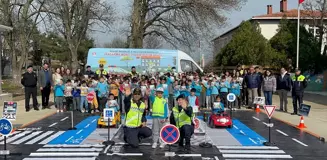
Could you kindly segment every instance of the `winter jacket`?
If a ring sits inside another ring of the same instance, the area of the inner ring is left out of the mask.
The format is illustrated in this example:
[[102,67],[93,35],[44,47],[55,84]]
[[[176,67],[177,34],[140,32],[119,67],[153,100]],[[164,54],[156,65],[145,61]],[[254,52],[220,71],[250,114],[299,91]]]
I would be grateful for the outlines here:
[[277,82],[277,90],[281,90],[283,89],[289,91],[291,90],[292,82],[290,75],[287,72],[282,79],[282,77],[283,76],[279,75],[276,80]]
[[276,90],[277,85],[276,82],[276,78],[273,76],[267,76],[269,77],[264,77],[263,82],[263,91],[270,91],[275,92]]
[[245,84],[248,89],[259,88],[261,83],[261,78],[259,74],[255,73],[252,74],[250,73],[245,76],[245,81],[244,79]]

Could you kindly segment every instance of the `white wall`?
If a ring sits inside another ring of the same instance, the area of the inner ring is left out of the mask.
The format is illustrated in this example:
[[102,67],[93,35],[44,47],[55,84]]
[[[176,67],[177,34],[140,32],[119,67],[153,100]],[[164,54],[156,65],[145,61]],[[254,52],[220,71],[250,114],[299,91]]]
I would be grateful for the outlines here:
[[258,20],[259,25],[261,29],[261,33],[265,38],[269,40],[276,34],[277,34],[278,26],[279,28],[279,22],[281,21],[277,20]]

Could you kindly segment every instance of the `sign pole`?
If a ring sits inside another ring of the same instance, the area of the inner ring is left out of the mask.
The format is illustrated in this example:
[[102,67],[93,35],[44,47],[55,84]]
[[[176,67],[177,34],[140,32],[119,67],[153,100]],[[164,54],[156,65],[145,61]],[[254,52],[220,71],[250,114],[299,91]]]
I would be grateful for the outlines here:
[[264,106],[264,108],[268,116],[269,119],[268,122],[269,131],[268,129],[269,135],[269,137],[268,142],[267,142],[262,143],[266,146],[275,146],[275,143],[271,142],[271,127],[273,127],[273,124],[271,122],[271,118],[275,110],[276,106],[273,106],[268,105]]
[[71,128],[67,129],[70,130],[76,130],[78,128],[74,127],[73,111],[72,109],[71,114]]
[[4,136],[4,150],[2,150],[0,151],[0,155],[4,155],[4,159],[6,160],[7,159],[7,155],[10,155],[10,151],[8,150],[7,149],[7,136],[10,135],[13,129],[12,123],[7,119],[0,119],[0,127],[1,125],[0,135]]
[[[7,150],[6,143],[7,136],[4,136],[4,150],[6,151]],[[5,160],[7,159],[7,155],[5,155]]]
[[116,143],[110,139],[110,126],[111,118],[107,115],[107,111],[109,115],[110,112],[110,117],[111,115],[113,119],[114,117],[114,110],[108,109],[110,110],[106,110],[105,108],[104,112],[104,116],[108,117],[107,118],[108,124],[108,133],[107,131],[108,135],[108,140],[103,142],[103,145],[108,145],[106,146],[113,145]]

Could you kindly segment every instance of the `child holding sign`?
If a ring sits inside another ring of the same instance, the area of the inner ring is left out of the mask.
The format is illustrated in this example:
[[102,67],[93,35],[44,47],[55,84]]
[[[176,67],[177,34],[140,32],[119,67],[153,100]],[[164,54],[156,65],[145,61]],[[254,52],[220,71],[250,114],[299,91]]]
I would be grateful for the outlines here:
[[220,114],[224,112],[224,103],[221,102],[221,99],[219,95],[216,97],[216,100],[213,105],[212,109],[212,113],[215,114]]

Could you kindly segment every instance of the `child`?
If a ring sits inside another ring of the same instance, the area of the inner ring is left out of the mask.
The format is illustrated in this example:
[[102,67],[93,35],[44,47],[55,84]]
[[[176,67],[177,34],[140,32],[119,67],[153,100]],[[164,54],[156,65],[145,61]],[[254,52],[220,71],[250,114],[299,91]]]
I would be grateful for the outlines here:
[[88,84],[88,94],[92,93],[94,95],[94,99],[92,101],[88,101],[88,106],[89,106],[87,110],[86,108],[86,112],[88,112],[88,114],[91,110],[91,113],[95,113],[94,112],[98,107],[98,102],[96,96],[96,92],[94,91],[96,91],[94,86],[94,82],[93,84],[91,80]]
[[241,104],[240,91],[240,85],[237,81],[237,79],[238,78],[234,77],[233,76],[232,81],[230,85],[231,87],[230,92],[235,94],[237,98],[236,97],[236,101],[234,101],[233,103],[233,107],[237,106],[236,105],[236,102],[237,100],[238,108],[239,109],[241,108]]
[[107,100],[109,88],[108,84],[106,83],[104,77],[100,77],[100,81],[97,85],[96,89],[98,92],[97,94],[99,98],[99,106],[97,110],[96,108],[96,112],[99,112],[100,109],[101,113],[105,107]]
[[[196,90],[197,89],[193,88],[191,90],[190,96],[188,98],[189,104],[192,108],[197,107],[199,107],[199,102],[198,97],[194,94],[196,94]],[[198,110],[200,109],[198,108],[197,108]],[[193,111],[195,110],[194,108]]]
[[219,95],[218,87],[218,83],[216,77],[213,77],[213,80],[212,80],[210,88],[211,88],[211,107],[215,101],[215,100],[217,96],[218,95]]
[[76,110],[80,110],[81,112],[80,108],[81,94],[81,90],[77,87],[81,87],[79,85],[79,81],[77,80],[75,80],[73,86],[72,94],[73,98],[73,109]]
[[221,98],[224,105],[225,106],[227,106],[227,96],[229,91],[230,85],[231,84],[227,81],[225,76],[224,75],[221,79],[220,88]]
[[63,80],[59,80],[59,83],[56,84],[54,88],[55,96],[55,102],[57,106],[57,113],[59,112],[63,112],[63,106],[64,96],[64,92],[65,86],[63,84]]
[[114,94],[110,93],[106,104],[106,108],[114,108],[116,114],[119,110],[119,106],[116,100],[115,101],[115,97]]
[[168,90],[168,86],[166,77],[161,77],[160,79],[160,83],[157,87],[163,88],[164,91],[163,96],[167,101],[169,94]]
[[205,82],[203,83],[206,89],[206,103],[207,109],[211,108],[212,107],[211,104],[211,86],[210,88],[211,84],[211,80],[207,81],[209,82]]
[[216,97],[216,102],[215,100],[213,107],[212,105],[212,110],[213,114],[222,114],[223,113],[225,109],[224,110],[224,105],[221,101],[221,99],[219,95]]
[[73,98],[72,94],[73,86],[70,79],[69,78],[66,82],[64,91],[65,91],[66,107],[66,111],[69,111],[73,109],[71,108],[73,104]]
[[[153,100],[150,100],[153,102],[152,107],[152,116],[153,122],[152,126],[153,140],[152,148],[156,148],[159,138],[159,134],[161,129],[165,124],[168,120],[168,105],[166,99],[163,98],[164,89],[160,87],[156,89],[156,95]],[[160,148],[164,148],[166,144],[160,141]]]
[[[79,88],[81,92],[80,96],[81,96],[80,106],[80,110],[83,114],[86,111],[88,111],[88,102],[87,98],[88,90],[87,84],[85,80],[83,80],[80,87],[77,87],[78,90]],[[85,106],[85,110],[84,108]]]

